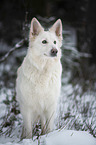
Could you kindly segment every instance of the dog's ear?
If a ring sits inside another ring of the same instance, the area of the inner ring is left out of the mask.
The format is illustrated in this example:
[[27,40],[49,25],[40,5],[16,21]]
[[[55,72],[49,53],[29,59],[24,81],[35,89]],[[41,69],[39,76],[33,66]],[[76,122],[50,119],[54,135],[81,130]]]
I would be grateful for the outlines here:
[[55,33],[58,37],[62,37],[62,23],[60,19],[58,19],[49,30],[49,31],[53,32],[51,31],[55,32]]
[[40,23],[39,22],[36,18],[33,18],[31,22],[31,27],[30,31],[32,36],[38,35],[40,32],[44,30]]

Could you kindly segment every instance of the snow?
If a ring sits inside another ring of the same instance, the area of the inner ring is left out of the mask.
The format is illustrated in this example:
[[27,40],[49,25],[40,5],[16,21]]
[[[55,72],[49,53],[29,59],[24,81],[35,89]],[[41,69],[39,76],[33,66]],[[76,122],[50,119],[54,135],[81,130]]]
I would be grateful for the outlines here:
[[46,141],[46,145],[96,145],[96,139],[94,139],[91,135],[86,132],[79,131],[67,130],[60,130],[62,131],[57,131],[53,134],[49,134],[48,137],[45,138]]
[[[70,130],[63,130],[65,129],[54,131],[46,135],[42,136],[37,140],[33,141],[32,139],[24,139],[21,141],[16,142],[16,140],[13,142],[12,140],[11,143],[9,138],[6,138],[6,144],[4,141],[2,142],[4,143],[0,143],[0,145],[4,145],[2,144],[6,145],[39,145],[37,144],[42,145],[96,145],[96,139],[91,135],[87,132]],[[0,138],[0,142],[1,142],[3,141],[1,140],[4,140],[4,138]]]

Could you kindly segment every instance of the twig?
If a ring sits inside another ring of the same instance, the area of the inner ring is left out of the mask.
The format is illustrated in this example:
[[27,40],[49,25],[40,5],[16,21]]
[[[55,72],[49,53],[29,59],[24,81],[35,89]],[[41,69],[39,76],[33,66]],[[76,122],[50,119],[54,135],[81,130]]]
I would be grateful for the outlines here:
[[79,52],[76,48],[72,47],[64,47],[64,50],[76,52],[74,53],[79,54],[77,55],[81,58],[91,58],[93,56],[89,53],[83,52]]
[[93,57],[92,56],[91,54],[87,53],[84,52],[84,53],[81,52],[79,53],[80,57],[89,58]]
[[11,53],[13,52],[23,46],[23,45],[26,40],[27,39],[23,39],[16,44],[15,45],[14,47],[9,50],[9,52],[8,52],[0,59],[0,63],[4,62],[9,56],[9,55],[13,54]]

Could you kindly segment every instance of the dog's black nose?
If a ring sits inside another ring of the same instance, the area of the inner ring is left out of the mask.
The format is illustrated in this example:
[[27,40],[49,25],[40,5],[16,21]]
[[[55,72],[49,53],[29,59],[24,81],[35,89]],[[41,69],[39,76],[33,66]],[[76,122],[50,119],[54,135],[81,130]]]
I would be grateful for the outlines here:
[[57,56],[58,50],[56,48],[52,48],[51,51],[51,56]]

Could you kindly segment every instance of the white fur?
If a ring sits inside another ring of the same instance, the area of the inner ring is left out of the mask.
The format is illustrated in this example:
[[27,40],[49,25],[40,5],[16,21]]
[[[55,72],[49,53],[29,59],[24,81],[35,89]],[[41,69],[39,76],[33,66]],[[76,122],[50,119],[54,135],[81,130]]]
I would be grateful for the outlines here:
[[[62,44],[62,25],[60,20],[56,20],[58,21],[48,30],[50,31],[45,31],[36,18],[33,18],[31,24],[29,40],[29,48],[26,56],[22,64],[18,70],[16,83],[16,87],[17,99],[19,103],[20,107],[20,110],[23,117],[24,125],[25,130],[24,128],[23,137],[25,134],[27,138],[31,138],[32,136],[32,126],[39,118],[41,121],[41,126],[43,130],[44,133],[51,131],[52,131],[53,127],[54,119],[58,98],[60,94],[61,82],[61,78],[62,68],[60,60],[61,56],[61,52],[60,48]],[[50,56],[50,52],[52,48],[56,48],[58,51],[57,56],[55,57]],[[47,40],[48,44],[43,44],[42,42],[43,40]],[[55,44],[52,42],[56,41],[57,43]],[[46,126],[45,131],[44,128],[45,124]]]

